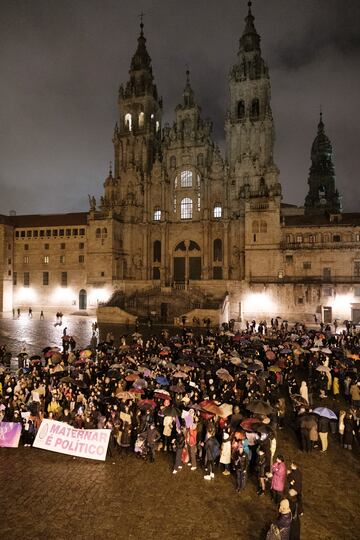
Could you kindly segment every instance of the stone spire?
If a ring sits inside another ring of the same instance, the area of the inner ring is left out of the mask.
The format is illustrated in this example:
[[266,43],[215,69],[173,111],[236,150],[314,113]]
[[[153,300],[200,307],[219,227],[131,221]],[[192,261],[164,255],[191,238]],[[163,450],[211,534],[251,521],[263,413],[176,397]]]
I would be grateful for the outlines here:
[[240,39],[240,47],[239,51],[240,53],[256,51],[260,51],[260,37],[255,28],[254,23],[254,17],[252,13],[251,8],[252,3],[250,0],[248,3],[248,13],[245,19],[245,27],[242,35]]
[[322,112],[320,112],[320,117],[316,136],[311,147],[311,164],[308,181],[309,191],[305,200],[305,214],[319,214],[327,212],[334,213],[338,213],[342,211],[341,198],[335,186],[335,173],[332,158],[332,146],[329,138],[327,137],[322,116]]
[[130,71],[147,70],[151,71],[151,59],[148,53],[146,46],[146,39],[143,31],[144,25],[141,19],[140,28],[140,34],[138,38],[138,45],[135,53],[132,58]]
[[190,84],[190,72],[187,68],[186,75],[186,84],[183,93],[184,103],[184,107],[186,108],[190,108],[194,106],[195,105],[194,94],[193,90]]

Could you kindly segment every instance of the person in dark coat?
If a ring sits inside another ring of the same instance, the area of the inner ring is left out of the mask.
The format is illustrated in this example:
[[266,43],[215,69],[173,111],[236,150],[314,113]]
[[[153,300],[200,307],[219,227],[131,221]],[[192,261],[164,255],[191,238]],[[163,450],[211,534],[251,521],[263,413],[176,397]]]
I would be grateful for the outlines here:
[[302,474],[296,463],[293,460],[291,463],[290,469],[287,474],[287,477],[289,485],[289,489],[292,489],[296,491],[297,495],[298,507],[298,511],[299,515],[303,514],[302,490]]
[[173,474],[175,474],[180,470],[182,469],[182,454],[183,450],[186,446],[186,440],[184,430],[180,428],[177,428],[176,432],[175,441],[175,461],[174,465]]
[[355,422],[351,413],[347,413],[345,418],[344,421],[344,435],[343,439],[344,443],[344,448],[350,450],[352,450],[353,440],[354,442],[355,430]]
[[209,480],[214,478],[214,466],[215,460],[219,457],[220,453],[220,446],[218,441],[215,436],[215,434],[212,430],[211,432],[207,434],[207,437],[204,444],[205,454],[205,465],[207,473],[204,477],[204,479]]
[[328,447],[328,435],[330,427],[330,424],[329,419],[323,416],[319,416],[318,426],[318,430],[321,443],[322,447],[321,452],[326,452]]
[[247,470],[249,462],[248,458],[241,445],[235,453],[233,462],[234,468],[236,475],[236,491],[239,492],[245,489],[246,484],[247,474]]
[[280,536],[281,540],[290,540],[290,529],[292,520],[292,516],[289,501],[288,499],[284,499],[280,502],[279,509],[279,515],[276,521],[276,525],[277,525],[280,531]]
[[289,492],[288,497],[292,518],[290,528],[290,533],[289,540],[300,540],[300,520],[299,511],[298,494],[295,489],[290,489]]
[[160,434],[158,430],[156,429],[155,424],[151,424],[147,430],[146,441],[150,456],[150,462],[154,462],[155,460],[155,456],[156,444],[160,439]]
[[265,452],[261,449],[263,448],[258,448],[257,453],[255,467],[256,470],[259,487],[258,492],[257,490],[258,495],[263,495],[265,494],[266,484],[266,459]]

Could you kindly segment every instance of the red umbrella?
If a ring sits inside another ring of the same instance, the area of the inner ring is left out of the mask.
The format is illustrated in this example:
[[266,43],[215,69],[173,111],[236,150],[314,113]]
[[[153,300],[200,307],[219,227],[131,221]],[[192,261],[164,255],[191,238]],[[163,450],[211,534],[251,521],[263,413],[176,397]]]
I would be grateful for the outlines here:
[[267,351],[266,352],[266,358],[269,360],[274,360],[276,356],[274,352],[275,351],[269,350]]
[[154,400],[148,399],[141,399],[137,404],[138,407],[142,409],[143,408],[150,408],[150,406],[153,410],[156,406],[156,402]]
[[128,391],[133,394],[137,394],[142,395],[144,392],[144,390],[139,388],[132,388]]
[[139,373],[135,373],[137,372],[129,374],[125,378],[125,380],[129,382],[133,382],[137,380],[138,378],[139,380]]
[[259,423],[259,419],[253,418],[249,418],[244,420],[243,420],[240,425],[245,431],[253,431],[253,425]]
[[210,413],[214,415],[222,415],[222,411],[220,407],[212,400],[206,400],[204,401],[203,401],[199,404],[201,408],[205,411]]

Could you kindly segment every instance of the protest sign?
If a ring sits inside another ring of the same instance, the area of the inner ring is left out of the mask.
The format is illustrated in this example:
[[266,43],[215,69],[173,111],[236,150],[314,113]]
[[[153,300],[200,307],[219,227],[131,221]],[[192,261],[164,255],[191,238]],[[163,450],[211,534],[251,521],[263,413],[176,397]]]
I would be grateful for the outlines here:
[[48,419],[44,419],[41,424],[35,439],[33,446],[42,449],[79,457],[105,461],[111,430],[107,429],[95,429],[87,430],[74,428],[65,423]]
[[5,447],[14,448],[18,447],[22,429],[21,423],[7,422],[0,422],[0,447]]

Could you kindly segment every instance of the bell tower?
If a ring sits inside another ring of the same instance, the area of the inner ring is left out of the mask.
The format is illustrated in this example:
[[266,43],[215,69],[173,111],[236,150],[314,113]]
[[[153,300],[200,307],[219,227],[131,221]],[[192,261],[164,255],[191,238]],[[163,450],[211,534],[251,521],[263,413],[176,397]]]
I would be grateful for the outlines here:
[[341,198],[335,184],[335,173],[332,158],[332,146],[330,141],[325,132],[324,124],[322,118],[322,113],[320,113],[320,122],[319,120],[317,135],[312,145],[311,152],[311,164],[308,181],[309,191],[305,200],[305,214],[321,214],[326,212],[335,213],[340,213],[342,210]]
[[251,2],[248,2],[248,13],[245,19],[245,27],[239,42],[237,61],[230,72],[229,81],[229,105],[225,127],[226,137],[226,158],[233,195],[232,200],[250,194],[254,195],[272,192],[281,195],[281,189],[278,179],[279,172],[273,160],[273,150],[275,138],[274,125],[270,101],[271,92],[268,68],[262,57],[260,45],[260,37],[254,26],[254,17],[251,10]]

